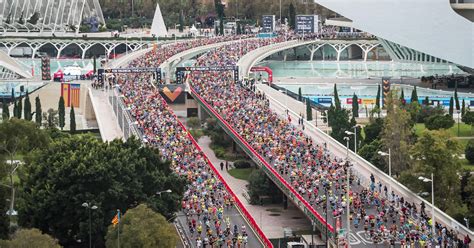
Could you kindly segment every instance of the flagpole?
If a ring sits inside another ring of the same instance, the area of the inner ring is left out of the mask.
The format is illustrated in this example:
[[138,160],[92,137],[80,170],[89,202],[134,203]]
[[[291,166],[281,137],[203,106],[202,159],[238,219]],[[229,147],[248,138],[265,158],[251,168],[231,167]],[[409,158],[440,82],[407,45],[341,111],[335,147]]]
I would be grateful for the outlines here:
[[117,242],[117,247],[120,248],[120,231],[119,233],[120,227],[120,211],[121,210],[117,209],[118,223],[117,233],[118,237]]

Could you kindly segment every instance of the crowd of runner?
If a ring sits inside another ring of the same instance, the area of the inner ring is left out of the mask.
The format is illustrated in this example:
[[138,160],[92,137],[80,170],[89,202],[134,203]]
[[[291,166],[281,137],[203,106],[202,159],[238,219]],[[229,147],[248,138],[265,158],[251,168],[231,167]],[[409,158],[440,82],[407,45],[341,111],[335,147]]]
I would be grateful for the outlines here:
[[[191,234],[195,247],[247,247],[248,239],[248,233],[245,226],[239,226],[231,221],[230,214],[236,214],[233,208],[234,200],[222,183],[216,176],[201,151],[195,147],[188,135],[187,131],[180,125],[179,121],[153,84],[152,74],[141,74],[116,74],[115,79],[118,89],[123,96],[123,101],[137,125],[143,136],[144,142],[159,149],[163,157],[170,161],[173,169],[178,174],[186,177],[190,183],[181,202],[182,211],[186,216],[188,230]],[[199,46],[233,39],[234,37],[206,39],[176,44],[152,51],[140,58],[131,62],[130,67],[156,67],[170,57],[182,51]]]
[[[311,205],[320,212],[329,214],[329,220],[334,220],[336,228],[344,228],[343,222],[347,204],[350,204],[350,217],[352,230],[363,235],[365,239],[375,244],[396,245],[415,247],[423,247],[439,245],[445,247],[468,247],[470,240],[468,236],[461,239],[454,230],[450,230],[436,222],[433,236],[431,215],[426,215],[424,203],[420,205],[408,201],[394,192],[389,192],[386,186],[372,175],[366,180],[351,173],[350,179],[349,200],[346,196],[347,170],[352,171],[350,163],[332,155],[324,144],[318,144],[305,134],[300,127],[292,124],[289,116],[281,117],[269,108],[269,100],[252,86],[244,82],[233,82],[232,73],[212,72],[195,72],[188,76],[188,81],[197,93],[221,115],[250,145],[272,165],[274,169],[290,183]],[[260,40],[246,41],[245,46],[239,46],[238,42],[218,48],[199,58],[196,64],[203,66],[235,65],[239,57],[239,53],[244,54],[266,42]]]

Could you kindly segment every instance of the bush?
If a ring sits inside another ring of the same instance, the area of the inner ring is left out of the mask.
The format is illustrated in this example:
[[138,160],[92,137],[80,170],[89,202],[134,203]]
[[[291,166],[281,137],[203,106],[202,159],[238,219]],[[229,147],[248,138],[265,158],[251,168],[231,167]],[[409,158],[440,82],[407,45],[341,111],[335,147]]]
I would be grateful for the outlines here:
[[422,105],[420,110],[416,118],[416,122],[419,123],[425,123],[427,119],[428,118],[432,116],[439,115],[444,115],[445,113],[443,106],[439,105],[440,106],[436,106]]
[[425,127],[430,130],[447,129],[451,128],[454,124],[454,121],[452,117],[448,114],[446,115],[435,115],[428,117],[425,121]]
[[465,155],[466,159],[471,163],[469,164],[474,164],[474,140],[470,140],[466,146],[465,151]]
[[187,121],[187,125],[192,129],[196,129],[201,127],[201,122],[199,118],[197,117],[189,117]]
[[250,168],[251,166],[251,162],[247,160],[236,160],[234,163],[234,167],[240,169],[246,168]]

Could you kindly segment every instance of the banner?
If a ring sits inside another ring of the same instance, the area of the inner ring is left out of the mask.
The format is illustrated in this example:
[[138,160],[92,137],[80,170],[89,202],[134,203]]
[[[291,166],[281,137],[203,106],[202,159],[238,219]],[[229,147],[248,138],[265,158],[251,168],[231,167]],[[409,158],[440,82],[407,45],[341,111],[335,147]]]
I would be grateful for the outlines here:
[[61,83],[61,95],[63,98],[65,102],[65,107],[69,107],[73,106],[78,109],[80,102],[80,90],[81,86],[82,85],[78,84]]
[[376,102],[376,100],[374,99],[362,99],[362,104],[368,105],[371,104],[375,104]]
[[275,15],[263,15],[262,18],[262,32],[267,33],[272,33],[275,29]]
[[176,83],[178,84],[182,84],[184,80],[186,72],[203,71],[233,71],[234,79],[236,83],[239,79],[239,67],[237,66],[212,66],[210,67],[177,67],[176,70]]
[[[353,103],[353,99],[351,98],[346,98],[346,103],[348,104],[352,104]],[[362,103],[362,99],[359,98],[358,101],[359,105],[360,104]]]
[[158,84],[161,83],[161,69],[157,67],[147,67],[139,68],[141,67],[137,68],[116,68],[102,69],[98,69],[98,81],[103,83],[103,78],[104,80],[103,74],[106,73],[113,73],[111,74],[118,73],[153,73],[154,78]]
[[390,92],[391,86],[390,78],[386,77],[383,77],[382,80],[383,99],[383,105],[385,105],[385,101],[388,96],[389,92]]
[[42,56],[41,61],[42,80],[47,80],[47,81],[51,80],[50,60],[49,58],[50,57],[43,57]]
[[185,85],[183,84],[168,84],[166,85],[158,85],[160,94],[166,101],[169,104],[184,104],[186,99]]
[[318,15],[297,15],[296,18],[296,31],[298,34],[307,33],[315,33],[319,31],[319,19]]

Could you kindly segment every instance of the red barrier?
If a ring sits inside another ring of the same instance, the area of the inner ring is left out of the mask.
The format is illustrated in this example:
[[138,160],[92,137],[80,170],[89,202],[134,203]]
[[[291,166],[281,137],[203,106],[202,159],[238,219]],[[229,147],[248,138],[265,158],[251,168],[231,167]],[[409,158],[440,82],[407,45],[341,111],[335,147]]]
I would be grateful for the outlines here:
[[322,223],[326,225],[330,232],[334,233],[334,229],[332,225],[328,224],[325,220],[309,203],[286,182],[286,180],[281,177],[273,168],[273,167],[268,164],[265,159],[264,159],[249,145],[247,141],[246,141],[238,134],[234,130],[227,122],[228,121],[223,120],[221,116],[205,101],[202,98],[199,94],[197,94],[194,88],[190,87],[193,94],[197,96],[202,103],[205,104],[208,109],[213,112],[214,115],[231,130],[231,131],[250,151],[262,161],[267,168],[269,170],[295,195],[318,219]]
[[254,231],[258,235],[265,246],[269,248],[273,248],[273,245],[263,232],[249,213],[226,182],[225,181],[219,172],[211,162],[195,140],[193,136],[189,133],[184,125],[179,120],[172,109],[168,105],[164,99],[160,96],[161,100],[164,105],[174,117],[183,130],[186,131],[188,137],[194,145],[203,155],[205,159],[210,166],[211,169],[213,170],[217,177],[223,184],[229,193],[230,193],[238,207],[243,213],[244,217],[248,220],[248,222]]
[[273,74],[272,70],[269,67],[255,66],[250,69],[251,72],[260,72],[264,71],[267,72],[268,76],[269,83],[272,83],[273,79]]

